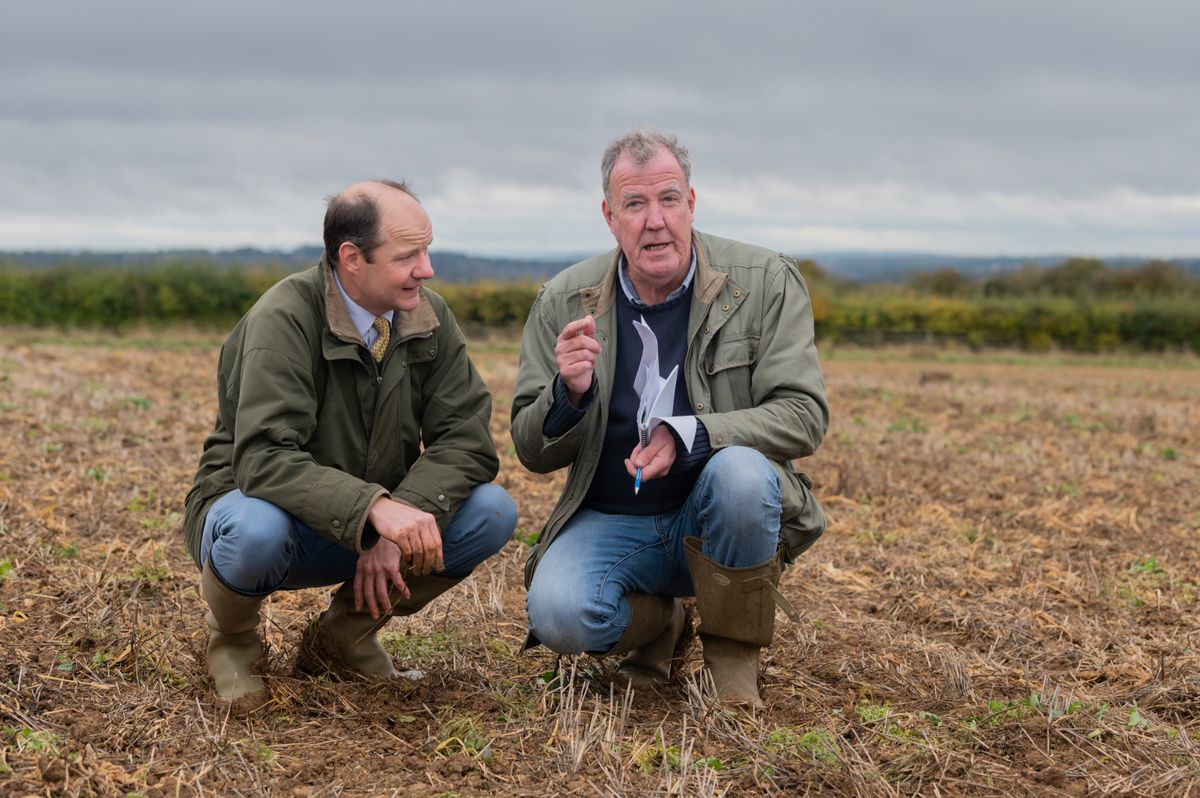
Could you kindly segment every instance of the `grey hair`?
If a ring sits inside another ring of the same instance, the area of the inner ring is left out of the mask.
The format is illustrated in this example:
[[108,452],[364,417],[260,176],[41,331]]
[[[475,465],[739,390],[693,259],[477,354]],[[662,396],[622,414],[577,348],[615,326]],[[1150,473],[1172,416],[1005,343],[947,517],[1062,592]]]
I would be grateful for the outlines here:
[[613,140],[608,146],[603,154],[601,167],[603,192],[606,199],[609,199],[609,188],[612,171],[616,162],[622,153],[628,152],[638,165],[645,165],[661,148],[669,151],[676,159],[684,174],[686,188],[690,185],[691,167],[687,148],[680,143],[676,136],[661,133],[652,129],[635,129]]

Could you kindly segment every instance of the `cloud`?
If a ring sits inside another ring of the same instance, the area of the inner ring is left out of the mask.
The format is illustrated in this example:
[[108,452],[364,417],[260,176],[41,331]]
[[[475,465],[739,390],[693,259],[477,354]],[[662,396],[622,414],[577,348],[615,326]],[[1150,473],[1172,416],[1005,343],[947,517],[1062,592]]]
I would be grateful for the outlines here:
[[[609,243],[597,212],[600,152],[609,139],[633,125],[651,125],[677,133],[692,150],[695,183],[711,201],[703,221],[713,232],[783,241],[845,240],[848,246],[909,246],[904,242],[956,242],[971,250],[1031,251],[1047,245],[1200,252],[1200,232],[1185,207],[1199,184],[1200,67],[1193,55],[1200,5],[1183,0],[968,3],[928,0],[893,3],[692,3],[687,7],[621,0],[594,6],[535,2],[426,4],[347,2],[336,7],[222,0],[194,6],[73,1],[20,5],[0,35],[0,248],[236,245],[317,239],[323,196],[366,176],[405,177],[434,211],[440,239],[473,251],[575,251]],[[739,203],[754,204],[758,219],[724,210]]]

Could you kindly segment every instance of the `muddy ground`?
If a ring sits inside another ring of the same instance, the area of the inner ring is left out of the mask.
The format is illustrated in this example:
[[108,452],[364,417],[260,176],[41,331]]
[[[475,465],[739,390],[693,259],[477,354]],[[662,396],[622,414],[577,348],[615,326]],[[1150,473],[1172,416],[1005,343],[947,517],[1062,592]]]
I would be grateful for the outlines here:
[[[424,670],[424,678],[381,685],[291,675],[301,629],[324,605],[324,591],[278,594],[266,606],[270,700],[246,716],[231,714],[212,699],[203,661],[205,635],[195,570],[180,544],[180,508],[214,412],[215,337],[178,331],[118,339],[7,331],[0,338],[0,795],[542,796],[679,795],[1200,795],[1200,365],[1192,358],[1095,359],[956,354],[922,351],[830,351],[824,362],[834,422],[821,452],[804,463],[831,518],[830,530],[783,578],[783,589],[804,616],[800,624],[779,617],[777,640],[765,654],[764,710],[753,715],[716,708],[696,678],[700,653],[692,651],[685,679],[659,693],[629,696],[614,693],[604,664],[519,651],[525,630],[521,568],[528,547],[520,539],[420,616],[391,622],[385,640],[400,666]],[[477,363],[497,396],[493,430],[503,460],[499,480],[519,502],[519,538],[537,533],[553,502],[562,477],[534,477],[520,468],[507,437],[508,402],[518,361],[511,341],[490,340],[475,346]]]

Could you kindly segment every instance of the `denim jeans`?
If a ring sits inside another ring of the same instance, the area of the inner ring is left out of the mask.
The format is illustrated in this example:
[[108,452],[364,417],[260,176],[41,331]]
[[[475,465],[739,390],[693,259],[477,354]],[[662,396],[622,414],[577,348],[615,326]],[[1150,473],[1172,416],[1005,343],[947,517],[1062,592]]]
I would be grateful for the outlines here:
[[585,509],[576,513],[557,535],[536,568],[526,599],[530,630],[539,641],[557,653],[604,653],[613,647],[630,623],[630,608],[624,596],[631,592],[683,596],[694,594],[691,575],[683,551],[682,539],[691,535],[700,538],[704,555],[722,565],[734,567],[754,566],[771,558],[778,548],[781,519],[781,491],[779,479],[768,460],[754,448],[732,447],[719,450],[705,465],[686,501],[674,511],[652,516],[616,515]]
[[[354,578],[359,553],[321,536],[276,505],[263,500],[245,496],[239,489],[220,497],[205,517],[200,560],[209,564],[220,580],[234,591],[247,595],[267,595],[275,591],[332,585]],[[516,507],[506,491],[493,483],[476,486],[443,531],[442,542],[445,570],[438,575],[463,578],[484,560],[496,553],[511,538],[516,522]]]

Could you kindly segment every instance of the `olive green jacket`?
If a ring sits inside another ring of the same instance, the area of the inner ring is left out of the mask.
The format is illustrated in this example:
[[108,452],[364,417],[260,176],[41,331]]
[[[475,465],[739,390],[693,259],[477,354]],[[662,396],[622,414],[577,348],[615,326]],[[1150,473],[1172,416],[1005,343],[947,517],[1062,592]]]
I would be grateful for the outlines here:
[[[729,446],[753,447],[774,464],[782,485],[782,535],[788,562],[813,542],[825,529],[825,516],[810,491],[811,481],[793,468],[791,460],[814,453],[828,427],[828,407],[814,340],[813,320],[807,288],[793,260],[768,250],[696,232],[692,235],[698,263],[687,332],[688,344],[683,373],[693,411],[706,427],[714,451]],[[511,434],[520,461],[533,472],[546,473],[568,466],[566,486],[543,529],[526,567],[527,585],[540,558],[568,519],[578,510],[593,478],[603,443],[614,373],[618,249],[571,266],[542,286],[524,328],[518,376],[512,407]],[[564,325],[586,314],[594,315],[601,349],[595,368],[595,396],[585,416],[570,431],[555,439],[543,435],[544,420],[554,400],[555,343]]]
[[277,505],[323,536],[361,553],[379,538],[365,521],[375,499],[387,495],[433,514],[441,530],[475,485],[491,481],[498,471],[498,460],[489,428],[491,396],[467,355],[465,340],[443,298],[422,288],[419,306],[412,312],[396,311],[386,355],[377,369],[352,321],[325,259],[320,264],[284,279],[267,291],[235,327],[221,349],[217,376],[218,410],[215,428],[205,442],[196,477],[185,504],[184,533],[189,552],[198,563],[204,516],[217,498],[234,489]]

